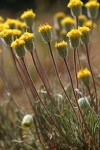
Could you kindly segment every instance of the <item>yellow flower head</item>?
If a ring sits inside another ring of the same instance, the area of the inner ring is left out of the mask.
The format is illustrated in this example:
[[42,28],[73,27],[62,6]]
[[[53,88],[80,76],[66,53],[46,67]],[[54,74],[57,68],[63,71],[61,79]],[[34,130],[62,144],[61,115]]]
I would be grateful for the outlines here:
[[30,18],[35,18],[36,16],[36,15],[33,11],[32,9],[26,11],[21,15],[21,19]]
[[59,42],[57,42],[55,43],[55,47],[58,51],[59,55],[64,58],[67,56],[68,52],[67,46],[68,46],[67,42],[63,41]]
[[60,18],[61,19],[65,17],[66,16],[64,12],[59,12],[55,14],[54,17],[55,18],[59,19]]
[[45,25],[40,25],[38,31],[38,32],[43,33],[50,31],[51,31],[52,27],[48,24],[43,24]]
[[68,46],[67,42],[63,41],[61,42],[56,42],[55,47],[56,48],[58,49],[59,48],[67,47]]
[[21,40],[28,41],[34,38],[34,34],[27,32],[25,32],[20,38]]
[[83,6],[83,2],[80,0],[70,0],[69,4],[68,2],[68,7],[71,8],[79,7]]
[[86,26],[90,28],[92,27],[95,28],[98,26],[90,20],[89,20],[85,22],[84,26]]
[[82,34],[90,32],[90,29],[88,27],[84,26],[83,27],[79,27],[78,29]]
[[0,23],[0,31],[1,33],[4,29],[8,29],[9,27],[10,26],[5,23]]
[[0,34],[3,38],[5,38],[12,35],[13,34],[12,29],[4,29]]
[[78,78],[82,79],[82,78],[91,76],[91,75],[90,71],[86,68],[84,69],[79,70],[79,72],[77,74]]
[[96,1],[90,1],[88,2],[84,5],[88,8],[93,8],[97,7],[98,8],[99,7],[99,3]]
[[11,47],[13,48],[17,48],[21,46],[24,46],[25,42],[23,41],[25,40],[17,39],[11,43]]
[[21,31],[17,29],[13,29],[12,31],[12,35],[16,37],[17,36],[21,36]]
[[77,18],[80,20],[85,21],[83,22],[87,21],[87,17],[85,15],[81,15]]
[[0,17],[0,21],[1,23],[4,22],[4,19],[1,15]]
[[15,22],[16,27],[22,29],[27,27],[26,23],[19,20],[16,20],[16,24]]
[[63,25],[71,24],[74,25],[74,19],[72,17],[68,16],[69,17],[65,17],[61,22],[62,26]]
[[70,38],[75,39],[73,38],[78,38],[83,34],[77,29],[72,29],[72,30],[68,32],[67,36]]
[[12,19],[8,18],[5,23],[9,25],[11,27],[15,27],[17,21],[14,19]]

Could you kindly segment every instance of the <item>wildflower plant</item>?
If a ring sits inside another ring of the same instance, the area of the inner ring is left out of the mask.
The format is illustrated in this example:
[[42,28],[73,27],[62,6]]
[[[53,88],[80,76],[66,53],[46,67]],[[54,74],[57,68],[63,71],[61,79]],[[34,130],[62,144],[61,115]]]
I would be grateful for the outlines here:
[[36,15],[33,11],[34,10],[28,10],[26,11],[21,15],[21,19],[24,20],[28,27],[32,27],[34,22],[34,17],[35,19]]
[[[23,13],[20,17],[22,21],[15,19],[8,19],[4,21],[1,17],[0,21],[0,35],[2,47],[4,47],[6,41],[7,48],[13,61],[15,69],[19,78],[19,83],[23,86],[19,89],[25,89],[24,92],[20,90],[23,98],[23,93],[26,94],[26,96],[31,108],[31,112],[27,109],[23,109],[14,98],[13,93],[9,85],[8,78],[5,73],[2,58],[3,60],[3,50],[1,51],[0,56],[1,60],[0,69],[0,76],[3,83],[5,87],[6,94],[9,100],[6,110],[4,105],[0,105],[0,127],[0,143],[1,149],[7,148],[10,150],[35,150],[49,150],[47,149],[56,150],[100,150],[100,109],[99,88],[97,85],[97,80],[95,76],[94,70],[92,65],[90,59],[89,51],[91,47],[91,42],[92,30],[94,30],[96,25],[94,20],[97,16],[99,5],[97,1],[90,1],[84,4],[87,9],[87,15],[92,20],[88,20],[86,16],[82,14],[82,10],[83,2],[80,0],[70,0],[67,6],[71,11],[72,17],[62,12],[56,13],[54,16],[54,26],[48,24],[50,23],[43,24],[39,26],[37,32],[32,31],[36,31],[34,24],[36,15],[32,10],[28,10]],[[40,33],[38,34],[43,40],[43,44],[46,44],[52,61],[50,62],[54,68],[54,74],[58,83],[57,86],[59,86],[56,91],[49,79],[49,75],[47,73],[47,67],[44,69],[41,62],[37,52],[37,44],[36,40],[38,31]],[[29,54],[28,58],[32,63],[33,67],[41,81],[43,86],[37,89],[34,77],[32,78],[31,74],[30,74],[28,61],[26,61],[26,57],[27,53]],[[53,49],[56,49],[55,52],[57,56],[59,55],[58,59],[62,58],[62,62],[65,67],[66,71],[65,75],[67,80],[63,82],[60,73]],[[84,54],[87,63],[83,64],[83,63],[80,57]],[[72,71],[69,62],[69,58],[73,64],[74,71]],[[54,34],[55,30],[60,32],[56,35],[56,39]],[[53,42],[55,42],[55,47],[53,46]],[[56,52],[57,49],[58,55]],[[68,54],[71,52],[71,55]]]
[[98,17],[97,16],[99,11],[99,6],[100,4],[96,1],[90,1],[85,4],[85,5],[87,9],[88,15],[90,19],[94,19]]

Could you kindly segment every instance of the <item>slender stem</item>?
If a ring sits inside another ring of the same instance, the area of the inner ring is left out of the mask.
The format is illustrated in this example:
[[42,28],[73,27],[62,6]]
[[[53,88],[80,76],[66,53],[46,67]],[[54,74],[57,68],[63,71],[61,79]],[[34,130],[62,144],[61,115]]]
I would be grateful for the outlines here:
[[56,105],[53,98],[52,97],[47,87],[43,77],[40,73],[40,72],[35,61],[34,56],[32,51],[31,53],[30,53],[35,67],[37,72],[39,75],[44,85],[48,95],[51,101],[55,107],[56,109],[59,113],[61,116],[61,114]]
[[79,65],[79,69],[83,68],[81,66],[81,64],[80,57],[79,48],[77,48],[77,56]]
[[30,76],[25,63],[24,58],[21,58],[21,61],[26,72],[28,77],[29,77],[30,82],[32,82],[31,85],[32,85],[32,89],[36,92],[37,97],[40,101],[42,105],[47,113],[50,119],[55,126],[56,128],[63,137],[69,142],[70,142],[68,138],[64,136],[62,132],[61,131],[61,130],[55,123],[48,110],[40,97],[38,93],[32,80]]
[[[30,102],[31,105],[32,105],[30,97],[27,91],[26,86],[23,79],[22,76],[19,70],[17,64],[18,63],[19,66],[20,68],[23,71],[23,69],[20,63],[14,54],[14,52],[13,52],[12,48],[9,49],[11,50],[11,53],[16,70],[20,78],[21,82],[22,82],[23,88],[24,88],[26,95],[28,97],[28,99]],[[16,62],[18,62],[16,63]]]
[[76,80],[76,84],[77,90],[79,85],[78,84],[77,71],[76,56],[76,49],[74,49],[74,54],[73,58],[74,70]]
[[92,42],[93,33],[93,29],[94,27],[93,26],[95,22],[95,19],[90,20],[92,21],[91,31],[90,36],[89,49],[88,50],[90,56]]
[[35,89],[33,81],[27,69],[24,58],[22,58],[24,57],[20,58],[20,60],[22,64],[24,73],[25,73],[27,80],[28,81],[30,85],[30,89],[33,95],[33,96],[35,99],[36,101],[38,98],[38,96],[36,88]]
[[[52,89],[47,76],[44,69],[43,68],[37,53],[36,47],[33,51],[34,55],[34,58],[36,62],[38,69],[44,81],[47,88],[51,93],[52,91]],[[34,40],[34,42],[35,42],[35,41]]]
[[88,49],[88,45],[87,44],[85,45],[86,49],[87,59],[88,60],[89,68],[90,69],[93,82],[94,89],[95,93],[96,102],[95,107],[95,111],[98,112],[98,102],[97,93],[95,81],[92,69],[91,65],[90,60]]
[[76,29],[78,29],[78,16],[76,16],[75,20],[76,18]]
[[75,92],[73,84],[73,82],[70,71],[68,64],[66,60],[66,58],[64,58],[64,62],[69,75],[70,80],[73,92],[75,99],[77,105],[81,115],[82,113],[82,112],[78,103],[78,102]]
[[35,119],[34,117],[34,122],[36,130],[37,135],[41,145],[43,149],[43,150],[47,150],[45,148],[45,146],[41,138],[41,135],[40,135],[37,123],[37,118]]

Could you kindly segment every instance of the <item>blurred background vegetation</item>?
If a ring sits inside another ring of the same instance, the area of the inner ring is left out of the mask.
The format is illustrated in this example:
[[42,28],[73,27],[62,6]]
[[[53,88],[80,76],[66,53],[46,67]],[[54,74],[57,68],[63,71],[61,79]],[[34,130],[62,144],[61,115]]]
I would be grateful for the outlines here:
[[[66,6],[69,0],[41,0],[43,1],[39,0],[0,0],[0,9],[3,10],[4,10],[17,13],[19,11],[25,10],[29,8],[31,8],[35,11],[39,12],[43,11],[42,12],[46,11],[49,12],[59,10],[67,11],[66,8]],[[84,3],[86,0],[83,0]]]

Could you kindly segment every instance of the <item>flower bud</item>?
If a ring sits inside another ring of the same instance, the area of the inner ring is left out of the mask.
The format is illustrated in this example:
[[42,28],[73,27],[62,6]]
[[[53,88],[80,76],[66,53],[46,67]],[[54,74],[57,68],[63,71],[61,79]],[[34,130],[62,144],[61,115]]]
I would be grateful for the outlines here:
[[86,21],[87,21],[87,17],[84,15],[80,15],[78,18],[78,20],[79,26],[83,26]]
[[69,32],[74,26],[74,19],[71,17],[65,17],[61,22],[61,24],[66,32]]
[[28,128],[26,127],[30,128],[32,126],[33,122],[33,116],[31,115],[25,115],[22,121],[22,126]]
[[28,10],[24,12],[21,16],[21,19],[25,21],[28,27],[32,27],[34,22],[34,17],[35,19],[36,15],[33,11],[32,9],[30,10]]
[[12,34],[13,34],[12,29],[4,29],[0,34],[1,37],[3,38],[7,45],[10,45],[13,40],[12,37],[13,37]]
[[11,47],[15,49],[18,56],[19,57],[24,57],[25,55],[25,51],[24,47],[25,43],[24,40],[18,39],[17,39],[11,43]]
[[80,38],[82,34],[81,33],[78,29],[73,29],[69,32],[68,32],[67,36],[69,37],[69,41],[71,46],[75,49],[75,48],[79,47],[80,42]]
[[79,0],[70,0],[70,3],[69,1],[68,6],[71,10],[72,15],[75,17],[79,16],[81,14],[82,10],[83,2],[82,2]]
[[90,104],[87,98],[88,97],[83,97],[79,99],[78,98],[78,103],[81,108],[83,109],[91,106],[90,105]]
[[82,33],[81,38],[81,40],[83,44],[87,44],[89,41],[89,37],[90,29],[88,27],[84,26],[82,27],[80,27],[78,28],[81,33]]
[[31,51],[29,52],[33,51],[34,45],[33,44],[34,34],[27,32],[26,32],[19,38],[22,40],[24,40],[25,44],[25,46],[26,50]]
[[64,12],[59,12],[55,14],[54,17],[54,26],[57,26],[59,30],[60,28],[61,30],[61,20],[66,16]]
[[86,86],[90,85],[89,84],[89,80],[91,75],[90,71],[86,68],[84,69],[79,70],[78,74],[77,72],[77,76],[80,80],[81,78],[81,80],[85,85]]
[[5,22],[8,26],[9,24],[10,29],[15,29],[16,27],[16,23],[17,21],[15,19],[7,18],[6,22]]
[[58,51],[60,56],[64,58],[67,56],[68,51],[67,46],[68,46],[67,42],[63,41],[61,42],[59,42],[55,44],[55,47]]
[[43,24],[45,25],[40,25],[38,31],[39,32],[40,32],[42,37],[45,42],[50,42],[51,40],[51,33],[52,27],[48,24]]
[[84,25],[85,26],[89,27],[90,29],[93,28],[94,28],[94,29],[98,26],[90,20],[87,20]]
[[88,17],[91,19],[96,19],[99,11],[99,3],[95,1],[90,1],[85,4],[85,5],[87,9]]
[[0,32],[1,32],[5,29],[9,29],[9,25],[5,23],[0,23]]
[[13,29],[12,32],[12,33],[14,40],[17,38],[19,38],[21,35],[21,31],[17,29]]
[[66,37],[66,33],[67,34],[65,30],[61,30],[60,32],[60,36],[59,34],[61,40],[67,41],[68,39],[68,37]]

